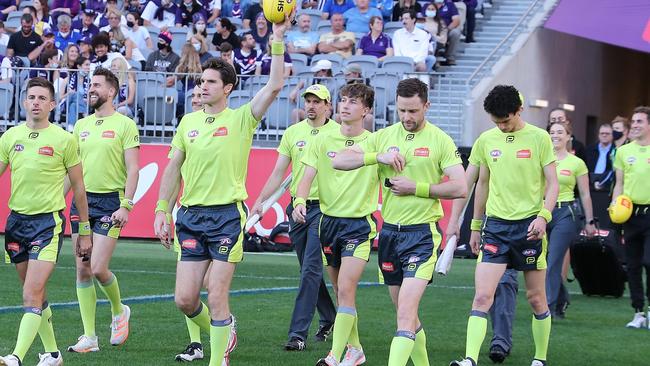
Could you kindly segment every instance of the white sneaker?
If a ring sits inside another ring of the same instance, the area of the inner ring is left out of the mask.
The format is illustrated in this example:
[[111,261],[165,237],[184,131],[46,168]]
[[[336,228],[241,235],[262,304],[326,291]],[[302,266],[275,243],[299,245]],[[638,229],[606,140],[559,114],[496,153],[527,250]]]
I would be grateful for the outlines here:
[[458,360],[450,362],[449,366],[476,366],[475,362],[473,361],[469,358],[466,358],[462,360]]
[[57,358],[52,357],[51,353],[39,354],[39,362],[36,366],[58,366],[63,365],[63,361],[62,357],[61,352],[57,352],[59,353]]
[[129,335],[129,330],[130,308],[126,305],[122,305],[123,311],[120,315],[114,317],[111,324],[111,337],[110,341],[111,345],[115,346],[123,344],[127,339]]
[[645,313],[635,313],[633,320],[628,323],[627,323],[626,327],[629,328],[634,328],[638,329],[646,327],[646,318],[644,314]]
[[83,335],[78,338],[78,342],[74,345],[68,347],[67,350],[68,352],[83,353],[91,352],[95,352],[99,351],[98,340],[97,336],[90,337]]
[[230,365],[229,360],[229,356],[227,355],[225,355],[222,361],[222,365],[220,366],[228,366]]
[[190,343],[183,352],[175,356],[175,360],[181,362],[191,362],[191,361],[204,358],[204,352],[203,354],[202,346],[198,343]]
[[545,362],[540,360],[534,359],[531,364],[531,366],[546,366],[546,364]]
[[319,360],[316,365],[317,366],[339,366],[339,364],[338,360],[335,359],[330,351],[327,357]]
[[356,366],[361,365],[366,362],[365,354],[362,349],[356,348],[349,345],[343,360],[340,364],[340,366]]
[[20,361],[17,356],[16,356],[12,354],[2,357],[0,355],[0,366],[19,366],[21,365]]
[[229,337],[227,347],[225,354],[228,356],[233,352],[237,345],[237,331],[236,326],[237,328],[235,316],[231,314],[231,320]]

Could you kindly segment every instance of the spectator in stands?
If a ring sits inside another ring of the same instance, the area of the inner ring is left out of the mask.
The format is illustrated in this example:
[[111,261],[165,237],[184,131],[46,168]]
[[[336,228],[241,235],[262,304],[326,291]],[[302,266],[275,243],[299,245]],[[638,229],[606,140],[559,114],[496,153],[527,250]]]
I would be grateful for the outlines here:
[[14,56],[27,57],[31,62],[35,62],[45,46],[40,36],[33,31],[33,17],[29,14],[23,14],[21,18],[21,28],[20,32],[16,32],[11,35],[7,46],[6,55],[8,57]]
[[32,5],[25,6],[23,9],[24,13],[28,12],[32,15],[35,20],[34,25],[34,30],[37,34],[41,35],[46,28],[51,28],[51,19],[49,13],[49,8],[46,0],[35,0]]
[[[62,14],[67,14],[71,19],[77,16],[81,10],[81,5],[79,0],[53,0],[50,4],[50,12],[53,21],[58,22],[59,17]],[[58,23],[57,24],[53,24],[53,28],[58,29]],[[116,1],[114,0],[107,0],[107,2],[112,1]]]
[[381,12],[376,8],[369,8],[369,0],[356,0],[356,7],[347,10],[343,15],[346,22],[346,30],[355,33],[365,33],[368,29],[371,16],[382,16]]
[[93,56],[92,42],[92,38],[88,36],[85,36],[78,41],[78,45],[80,50],[80,55],[90,60]]
[[72,69],[75,67],[77,59],[81,56],[80,49],[77,44],[69,44],[63,53],[63,56],[61,62],[61,69]]
[[125,0],[124,3],[123,13],[127,13],[134,12],[140,14],[144,11],[146,4],[149,1],[145,0]]
[[123,16],[120,10],[116,8],[112,7],[111,8],[107,8],[106,13],[106,19],[108,20],[108,24],[104,26],[99,28],[101,32],[102,31],[109,32],[112,30],[119,29],[125,36],[128,31],[126,27],[126,21],[125,17],[123,22]]
[[599,191],[609,192],[614,178],[613,174],[611,154],[614,146],[613,141],[613,130],[610,123],[604,123],[599,126],[598,143],[592,145],[587,148],[586,159],[586,163],[590,173],[590,181],[594,190]]
[[255,63],[257,59],[258,53],[255,48],[256,43],[251,33],[244,33],[241,38],[240,44],[240,48],[236,48],[233,53],[234,63],[238,64],[240,68],[240,75],[242,75],[241,82],[243,83],[249,75],[253,75],[255,71]]
[[346,84],[351,84],[360,83],[367,84],[369,81],[363,78],[362,68],[360,64],[354,63],[349,63],[344,69],[343,71]]
[[[272,36],[267,43],[265,48],[265,52],[260,54],[256,60],[256,64],[255,75],[270,75],[271,59],[271,48]],[[292,71],[292,60],[287,50],[285,50],[284,57],[284,77],[286,78],[290,76]]]
[[262,13],[258,13],[257,17],[255,19],[255,27],[250,31],[255,41],[259,51],[263,45],[267,44],[272,31],[266,19]]
[[297,53],[304,54],[308,56],[313,56],[316,52],[319,41],[319,36],[317,32],[311,30],[311,17],[307,14],[302,13],[298,17],[298,30],[292,30],[287,33],[287,50],[291,53]]
[[302,0],[301,5],[301,9],[311,9],[318,10],[321,3],[321,0]]
[[629,119],[625,117],[620,116],[616,116],[611,122],[612,128],[612,135],[615,147],[614,148],[616,149],[629,142],[628,136],[631,124]]
[[[191,44],[194,49],[198,52],[200,60],[200,64],[202,64],[210,58],[212,57],[208,51],[208,47],[206,38],[199,34],[195,34],[197,35],[192,36],[188,42]],[[181,58],[182,60],[182,55]]]
[[446,24],[441,18],[434,3],[430,3],[425,7],[424,20],[421,27],[428,32],[431,38],[430,42],[431,46],[431,53],[435,55],[437,49],[442,49],[447,42],[448,30]]
[[0,65],[0,83],[7,83],[14,82],[14,68],[22,68],[25,66],[21,57],[15,56],[11,57],[4,57]]
[[422,11],[421,6],[416,0],[399,0],[393,9],[392,17],[392,21],[401,21],[401,15],[406,11],[415,10],[416,15]]
[[189,30],[187,36],[187,41],[194,35],[200,35],[204,38],[208,38],[206,18],[203,13],[197,13],[193,15],[192,21],[192,25]]
[[231,44],[227,42],[223,42],[220,47],[220,58],[224,60],[230,64],[234,68],[237,75],[241,75],[241,69],[238,64],[234,62],[233,48]]
[[[259,15],[263,10],[260,4],[260,0],[252,0],[250,5],[246,11],[242,23],[243,29],[251,29],[251,23],[254,23]],[[271,28],[271,23],[267,23],[267,28]]]
[[348,10],[355,7],[353,0],[325,0],[321,16],[322,19],[328,19],[335,14],[343,14]]
[[206,24],[213,24],[214,21],[218,19],[221,13],[222,0],[203,0],[204,8],[208,18]]
[[185,108],[185,100],[186,93],[191,93],[194,87],[200,79],[202,68],[199,54],[190,42],[188,42],[183,45],[181,52],[180,61],[174,72],[184,75],[177,75],[177,82],[178,102],[176,106],[176,116],[180,117],[184,114]]
[[131,12],[126,15],[126,34],[127,38],[133,42],[135,47],[140,50],[147,49],[153,49],[153,43],[149,31],[144,27],[140,26],[141,19],[139,14],[135,12]]
[[425,31],[416,27],[416,12],[412,9],[402,13],[402,22],[404,27],[399,29],[394,33],[393,38],[394,52],[395,56],[402,56],[412,58],[415,64],[415,70],[420,72],[431,71],[436,59],[429,55],[429,47],[430,35]]
[[99,32],[99,28],[94,24],[96,13],[94,9],[90,9],[86,8],[83,12],[82,18],[73,22],[72,28],[76,30],[80,33],[81,37],[88,37],[92,38]]
[[121,58],[115,58],[111,64],[111,71],[118,77],[119,85],[119,89],[116,98],[116,108],[117,112],[129,117],[129,118],[133,118],[134,114],[133,111],[136,89],[136,83],[134,74],[128,71],[129,66],[125,60]]
[[[5,26],[3,21],[0,21],[0,46],[8,47],[7,46],[10,38],[6,31]],[[5,55],[0,55],[3,56]]]
[[434,3],[437,9],[437,13],[444,22],[448,31],[445,52],[445,60],[441,63],[443,66],[456,65],[455,59],[458,45],[460,41],[461,32],[460,23],[460,16],[458,10],[454,4],[454,3],[448,0],[434,0]]
[[[181,58],[171,49],[172,38],[171,34],[165,30],[158,35],[158,50],[151,53],[146,62],[145,71],[154,71],[164,73],[171,73],[175,71]],[[173,87],[175,82],[175,76],[167,76],[166,81],[167,87]]]
[[96,14],[102,13],[105,11],[106,5],[106,0],[86,0],[84,1],[85,5],[84,9],[90,9],[94,10]]
[[188,27],[192,23],[194,14],[201,13],[205,19],[207,18],[204,12],[205,10],[201,4],[196,0],[182,0],[176,11],[176,27]]
[[172,27],[175,25],[177,6],[172,0],[151,0],[145,7],[145,9],[142,14],[142,17],[145,27],[150,25],[162,29]]
[[0,20],[4,21],[5,20],[7,19],[9,13],[10,13],[17,10],[16,0],[6,0],[4,1],[0,1]]
[[390,57],[394,56],[394,52],[392,40],[387,34],[383,33],[383,20],[381,17],[373,16],[370,21],[370,32],[361,38],[357,47],[356,54],[359,55],[369,55],[377,57],[379,61],[383,61],[386,57]]
[[[332,91],[336,91],[336,83],[333,77],[332,63],[328,60],[322,59],[317,61],[315,65],[312,66],[311,70],[314,74],[312,79],[309,81],[311,85],[316,84],[321,84],[327,87],[328,90]],[[289,101],[295,105],[300,92],[305,86],[305,80],[301,78],[301,79],[293,90],[289,93]],[[305,118],[305,111],[299,108],[294,108],[291,113],[291,123],[297,123]]]
[[[338,54],[344,58],[351,57],[356,39],[354,33],[345,30],[343,15],[339,13],[336,13],[331,16],[331,31],[323,34],[320,37],[318,45],[318,51],[321,53],[334,53]],[[380,17],[372,17],[376,19]]]
[[58,17],[57,23],[58,25],[58,30],[55,34],[55,47],[59,50],[63,51],[67,48],[68,44],[75,44],[81,37],[79,32],[71,28],[72,21],[69,15],[63,14]]
[[372,8],[376,8],[381,11],[382,15],[384,21],[391,21],[394,7],[397,4],[392,0],[371,0],[369,6]]
[[476,12],[478,1],[476,0],[462,0],[466,5],[467,10],[466,14],[465,31],[465,43],[471,43],[476,42],[474,38],[474,33],[476,21]]
[[124,25],[126,24],[126,20],[123,15],[117,4],[116,0],[107,0],[105,8],[103,13],[99,13],[99,16],[95,17],[94,23],[99,27],[100,31],[108,29],[109,24],[110,26],[110,21],[109,17],[115,13],[120,15],[119,24]]
[[250,5],[250,0],[234,0],[230,1],[226,1],[222,3],[221,16],[224,17],[230,17],[242,19],[245,13]]
[[43,47],[42,51],[49,49],[56,49],[60,52],[62,53],[62,51],[57,49],[55,45],[55,35],[53,31],[49,28],[44,30],[42,35],[41,38],[43,42]]
[[[554,123],[568,123],[572,129],[571,122],[569,119],[565,110],[561,108],[555,108],[550,111],[548,119],[547,130],[548,132],[550,129],[550,125]],[[567,150],[586,162],[587,160],[586,154],[585,145],[577,139],[572,134],[569,142],[570,146],[568,146]]]
[[58,79],[59,58],[59,54],[57,49],[45,49],[40,55],[34,69],[29,71],[29,77],[32,78],[37,77],[41,77],[46,79],[53,83]]
[[212,43],[218,51],[222,43],[227,42],[232,46],[240,44],[240,37],[236,33],[236,27],[232,24],[230,20],[226,18],[221,18],[215,23],[216,27],[216,32],[213,37]]
[[79,112],[85,117],[88,113],[88,92],[90,85],[90,70],[91,64],[90,60],[80,56],[76,63],[76,67],[77,71],[70,72],[65,84],[61,98],[60,106],[60,110],[66,111],[67,127],[67,131],[73,131],[74,126],[79,117]]

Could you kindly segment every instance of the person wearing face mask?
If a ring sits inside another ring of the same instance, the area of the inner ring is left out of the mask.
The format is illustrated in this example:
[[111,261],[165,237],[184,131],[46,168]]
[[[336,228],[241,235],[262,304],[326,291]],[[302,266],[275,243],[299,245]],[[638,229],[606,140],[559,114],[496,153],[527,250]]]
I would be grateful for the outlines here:
[[448,29],[445,22],[441,20],[436,7],[432,2],[426,5],[424,14],[425,16],[422,25],[422,29],[428,32],[431,36],[431,45],[434,55],[436,49],[441,48],[447,43],[448,33]]
[[99,28],[94,24],[94,20],[96,16],[96,13],[94,9],[86,8],[83,12],[81,19],[73,20],[72,27],[73,29],[79,32],[81,37],[92,37],[99,33]]
[[55,34],[55,38],[54,43],[57,49],[62,51],[66,49],[69,44],[75,44],[81,37],[79,32],[71,29],[71,20],[70,16],[66,14],[63,14],[58,17],[58,30]]
[[194,34],[189,40],[189,42],[195,50],[199,55],[201,65],[210,58],[213,57],[208,51],[208,47],[206,38],[205,38],[200,34]]
[[150,34],[146,28],[140,26],[140,15],[136,12],[131,12],[126,15],[126,24],[127,30],[125,33],[126,37],[132,41],[136,47],[141,50],[146,49],[153,49],[153,43],[151,39]]
[[195,14],[201,14],[204,20],[207,18],[205,10],[201,4],[195,0],[182,0],[182,1],[176,11],[176,20],[175,18],[176,27],[187,27],[193,22],[193,18]]
[[177,6],[172,0],[151,0],[145,7],[142,13],[143,24],[146,26],[153,26],[161,29],[175,26]]
[[207,25],[207,21],[205,15],[202,13],[195,13],[192,17],[192,25],[189,30],[187,34],[187,40],[189,40],[195,35],[199,35],[203,37],[203,38],[207,38],[208,36],[206,29]]
[[[151,53],[148,58],[145,65],[144,71],[152,71],[164,73],[170,73],[174,72],[179,64],[180,58],[171,48],[172,38],[171,34],[165,31],[160,33],[158,37],[158,50]],[[167,87],[173,87],[176,80],[175,76],[167,76],[166,81]]]

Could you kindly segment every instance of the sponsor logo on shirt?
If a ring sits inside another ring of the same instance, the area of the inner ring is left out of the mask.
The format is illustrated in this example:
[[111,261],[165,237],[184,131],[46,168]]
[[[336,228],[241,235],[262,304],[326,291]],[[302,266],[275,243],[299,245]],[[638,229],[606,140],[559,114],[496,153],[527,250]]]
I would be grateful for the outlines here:
[[12,243],[8,243],[7,246],[6,245],[8,251],[17,252],[19,251],[19,244],[16,242],[10,242]]
[[99,119],[101,120],[97,120],[95,123],[96,126],[98,126],[102,124],[103,124],[103,120]]
[[193,138],[197,137],[199,135],[199,131],[197,130],[192,130],[188,132],[188,137]]
[[406,141],[410,141],[414,139],[415,134],[411,133],[407,134],[405,139]]
[[53,148],[48,146],[44,146],[44,147],[39,148],[38,153],[41,155],[49,156],[53,156],[54,152],[54,150]]
[[519,159],[527,159],[531,158],[531,150],[527,149],[523,150],[521,150],[517,151],[516,156]]
[[88,137],[90,135],[89,131],[82,131],[79,136],[81,137],[79,138],[83,138],[81,139]]
[[354,140],[347,140],[346,139],[345,144],[346,147],[354,145]]
[[425,147],[420,147],[422,148],[416,148],[414,151],[414,156],[421,157],[429,157],[429,149]]
[[212,124],[215,120],[215,118],[213,117],[207,117],[205,121],[206,124]]
[[102,138],[115,138],[115,132],[111,130],[107,130],[109,131],[104,131],[102,134]]
[[227,127],[219,127],[213,134],[214,137],[222,136],[226,136],[228,135],[228,131]]
[[526,249],[522,251],[522,253],[523,255],[528,257],[533,256],[537,254],[537,250],[533,249]]
[[515,138],[513,135],[510,135],[506,136],[506,143],[513,143]]
[[501,156],[501,151],[497,149],[495,149],[490,152],[490,156],[494,158],[497,158]]
[[394,267],[393,263],[389,262],[383,262],[381,266],[382,270],[388,272],[392,272],[395,270]]
[[328,151],[327,154],[328,157],[333,159],[336,155],[336,152],[332,151]]
[[185,239],[187,240],[183,240],[181,246],[183,247],[181,248],[191,249],[195,249],[197,244],[197,241],[194,239]]
[[632,156],[628,157],[626,161],[630,164],[634,164],[636,161],[636,157]]
[[571,176],[572,175],[570,170],[565,169],[561,169],[563,170],[560,170],[560,175],[569,176]]
[[300,142],[299,140],[296,144],[297,147],[299,148],[303,148],[306,144],[306,142],[302,140]]
[[484,250],[489,252],[495,254],[498,252],[498,247],[494,244],[484,244],[483,248]]
[[387,149],[388,152],[398,152],[400,151],[399,147],[395,146],[392,146]]
[[24,145],[20,144],[16,144],[14,147],[14,151],[19,152],[24,151]]
[[311,135],[317,135],[319,132],[319,130],[317,129],[312,129],[311,131]]
[[31,132],[30,134],[29,132],[28,138],[30,139],[34,139],[38,138],[39,134],[38,132]]

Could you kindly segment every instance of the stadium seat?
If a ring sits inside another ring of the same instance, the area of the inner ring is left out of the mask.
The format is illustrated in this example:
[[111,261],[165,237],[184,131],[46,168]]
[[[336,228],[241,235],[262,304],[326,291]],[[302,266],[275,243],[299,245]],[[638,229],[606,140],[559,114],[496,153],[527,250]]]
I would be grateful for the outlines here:
[[33,0],[22,0],[21,2],[20,0],[19,8],[18,8],[21,12],[25,7],[29,6],[33,6],[34,4]]
[[24,12],[20,11],[14,11],[10,13],[9,13],[4,23],[5,27],[5,28],[10,29],[15,28],[13,29],[17,29],[21,27],[21,18]]
[[[146,61],[146,58],[147,60],[149,56],[153,51],[154,50],[147,48],[142,48],[144,49],[139,49]],[[157,42],[156,38],[152,38],[154,39],[151,41]]]
[[327,33],[331,31],[331,21],[329,20],[323,20],[321,19],[318,23],[316,30],[317,31],[322,34],[323,33]]
[[336,54],[317,54],[312,57],[310,65],[315,65],[318,60],[324,59],[328,60],[332,62],[333,72],[334,72],[343,66],[343,59],[340,55]]
[[183,45],[187,42],[187,35],[188,31],[187,28],[170,27],[168,30],[172,36],[172,41],[171,45],[172,49],[176,51],[180,55],[181,50]]
[[165,128],[165,125],[171,126],[175,118],[177,99],[178,95],[176,90],[173,88],[163,88],[152,91],[144,97],[142,108],[144,112],[144,121],[145,131],[165,132],[167,130],[171,132],[173,128]]
[[243,24],[242,19],[234,17],[228,17],[228,18],[231,22],[237,29],[237,30],[241,30],[243,28]]
[[386,57],[383,62],[381,66],[382,69],[388,71],[396,71],[402,73],[414,72],[414,62],[412,58],[401,56],[394,56],[392,57]]
[[291,123],[291,111],[297,106],[290,102],[288,97],[279,95],[274,101],[269,108],[266,114],[266,124],[269,129],[286,129]]
[[344,60],[344,65],[346,66],[351,63],[355,63],[360,65],[364,71],[364,74],[367,69],[374,69],[378,68],[379,61],[377,57],[369,55],[353,55]]
[[397,30],[401,28],[403,28],[403,26],[402,22],[397,21],[393,21],[391,22],[386,22],[384,25],[384,33],[386,33],[392,36],[393,33]]
[[310,16],[311,20],[311,30],[315,32],[318,28],[322,13],[320,10],[314,9],[302,9],[297,11],[296,17],[297,17],[302,14],[307,14]]
[[136,61],[132,59],[133,60],[129,60],[128,62],[131,67],[138,71],[141,71],[142,69],[142,64],[138,61]]
[[6,54],[7,45],[0,45],[0,55],[5,56],[3,55],[7,55]]
[[236,90],[231,92],[228,99],[228,108],[235,109],[249,102],[251,98],[251,92],[248,90]]
[[220,51],[214,50],[209,50],[211,51],[207,51],[209,52],[211,56],[216,58],[220,57],[221,54]]
[[137,88],[136,93],[136,97],[138,104],[141,104],[146,96],[156,92],[156,90],[160,90],[166,88],[166,78],[164,74],[160,73],[147,72],[145,73],[141,72],[136,74],[136,84]]
[[295,70],[299,68],[303,68],[307,66],[308,64],[308,59],[307,55],[296,53],[291,53],[290,55],[292,62],[293,66],[292,66],[294,70]]
[[191,92],[189,92],[185,94],[184,113],[184,114],[191,113],[192,111],[192,96],[193,96]]
[[14,99],[14,85],[10,83],[0,83],[0,113],[2,113],[2,119],[6,121],[8,120],[13,99]]

